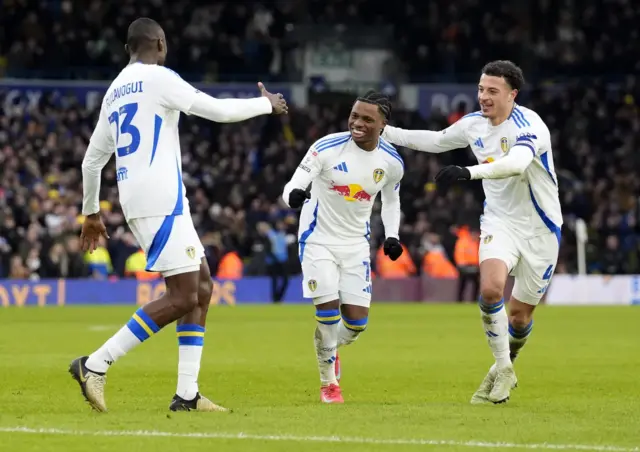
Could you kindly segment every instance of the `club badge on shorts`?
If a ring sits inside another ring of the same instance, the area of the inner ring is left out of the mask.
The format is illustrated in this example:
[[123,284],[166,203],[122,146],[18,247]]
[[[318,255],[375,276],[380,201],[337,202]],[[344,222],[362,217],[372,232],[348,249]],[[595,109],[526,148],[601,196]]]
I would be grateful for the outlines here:
[[384,170],[379,168],[378,168],[373,171],[373,178],[375,183],[378,183],[383,179],[384,175]]
[[194,259],[195,257],[195,248],[191,246],[190,246],[186,248],[186,252],[187,256],[191,259]]
[[484,239],[484,244],[488,244],[492,241],[493,237],[492,235],[487,235]]
[[317,288],[317,284],[316,280],[312,280],[314,279],[308,281],[308,286],[309,288],[312,292],[316,290]]
[[506,137],[502,137],[500,141],[500,144],[502,152],[505,153],[509,150],[508,143],[508,141]]

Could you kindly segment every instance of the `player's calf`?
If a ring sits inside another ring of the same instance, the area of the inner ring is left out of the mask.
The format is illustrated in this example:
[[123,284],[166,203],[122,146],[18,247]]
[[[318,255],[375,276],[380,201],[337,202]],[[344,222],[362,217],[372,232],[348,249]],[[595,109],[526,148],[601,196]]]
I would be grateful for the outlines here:
[[533,319],[532,317],[535,306],[523,303],[512,297],[509,302],[509,334],[510,358],[513,363],[519,353],[526,343],[533,329]]
[[[351,344],[356,341],[360,334],[366,330],[368,323],[368,318],[369,308],[367,305],[369,300],[362,297],[362,300],[354,300],[354,296],[350,295],[345,295],[341,308],[342,314],[342,321],[340,325],[338,337],[338,347]],[[354,302],[360,302],[360,304],[350,304]]]

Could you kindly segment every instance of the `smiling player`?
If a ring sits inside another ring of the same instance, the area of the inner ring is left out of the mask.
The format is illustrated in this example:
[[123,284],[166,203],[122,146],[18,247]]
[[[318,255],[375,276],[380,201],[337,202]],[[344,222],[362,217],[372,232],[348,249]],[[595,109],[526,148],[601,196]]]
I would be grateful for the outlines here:
[[[315,343],[321,382],[321,401],[327,403],[344,403],[339,384],[340,372],[337,348],[354,342],[366,328],[371,297],[370,234],[370,218],[376,195],[381,191],[382,201],[382,216],[385,232],[384,252],[394,261],[403,253],[398,234],[400,219],[399,185],[404,173],[404,162],[394,147],[380,137],[389,117],[391,108],[389,101],[384,95],[371,91],[354,102],[348,123],[350,131],[328,135],[313,144],[284,190],[283,199],[290,207],[297,208],[303,205],[299,230],[299,253],[303,274],[303,290],[305,298],[312,298],[316,309]],[[306,190],[313,181],[311,191]]]
[[[467,115],[442,132],[405,130],[389,126],[385,128],[384,137],[395,144],[422,151],[436,153],[470,146],[480,164],[468,167],[446,166],[436,176],[437,185],[448,185],[458,180],[482,179],[486,200],[481,223],[480,266],[481,292],[480,307],[486,335],[495,359],[495,363],[472,398],[471,403],[506,402],[517,382],[512,363],[530,335],[533,327],[533,311],[547,289],[557,261],[561,235],[562,216],[552,152],[550,132],[541,118],[533,111],[515,103],[515,99],[524,84],[522,70],[510,61],[494,61],[484,66],[478,86],[478,100],[482,110]],[[509,313],[505,310],[503,294],[509,273],[516,278],[509,305]]]

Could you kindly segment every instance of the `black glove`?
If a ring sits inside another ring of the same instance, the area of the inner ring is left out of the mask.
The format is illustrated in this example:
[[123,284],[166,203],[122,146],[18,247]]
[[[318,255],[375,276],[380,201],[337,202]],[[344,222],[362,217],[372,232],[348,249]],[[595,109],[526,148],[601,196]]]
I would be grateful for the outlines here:
[[392,261],[396,261],[403,253],[403,249],[398,239],[391,237],[386,239],[383,246],[384,254],[388,256]]
[[463,167],[455,166],[451,165],[443,168],[437,173],[435,177],[435,181],[437,185],[446,186],[450,185],[456,181],[461,180],[470,180],[471,176],[470,172],[467,168]]
[[306,199],[310,199],[311,195],[307,191],[300,189],[293,189],[289,196],[289,206],[292,208],[299,208],[304,203]]

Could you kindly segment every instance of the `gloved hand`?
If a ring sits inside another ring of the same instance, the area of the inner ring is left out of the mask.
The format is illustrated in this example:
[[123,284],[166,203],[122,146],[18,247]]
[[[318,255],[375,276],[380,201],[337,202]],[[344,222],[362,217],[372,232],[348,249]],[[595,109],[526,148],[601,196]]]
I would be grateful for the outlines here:
[[451,165],[443,168],[436,174],[435,179],[436,184],[445,187],[450,185],[459,180],[470,180],[471,176],[470,172],[467,168]]
[[292,208],[298,208],[302,206],[306,199],[310,199],[311,196],[309,192],[301,189],[293,189],[289,196],[289,206]]
[[396,261],[403,253],[403,248],[400,243],[398,239],[390,237],[385,240],[383,247],[384,254],[389,257],[392,261]]

